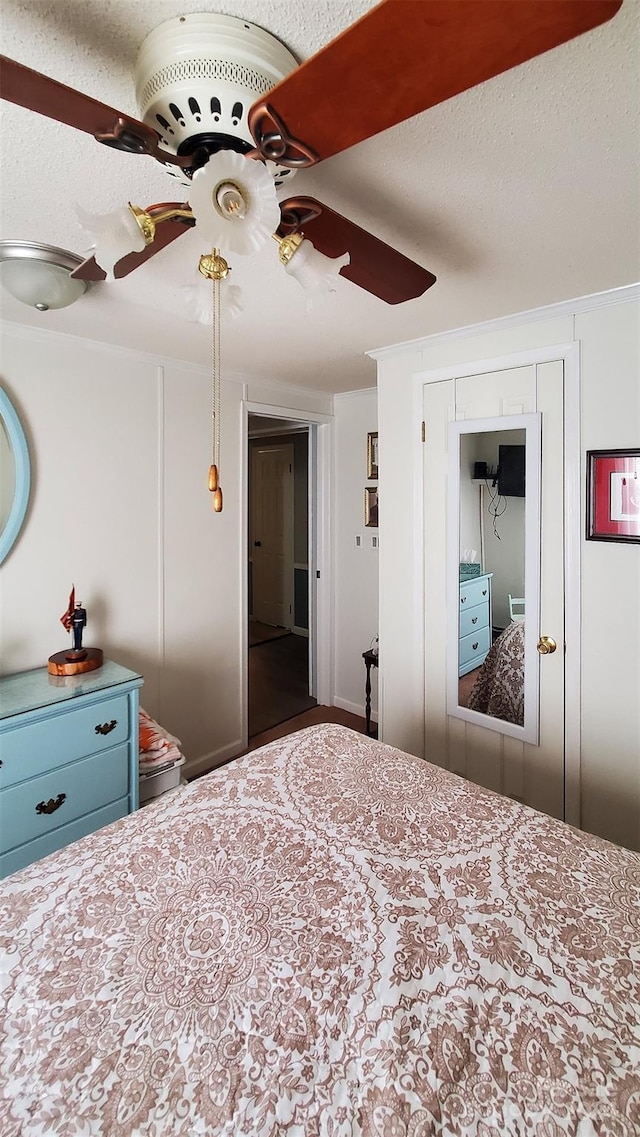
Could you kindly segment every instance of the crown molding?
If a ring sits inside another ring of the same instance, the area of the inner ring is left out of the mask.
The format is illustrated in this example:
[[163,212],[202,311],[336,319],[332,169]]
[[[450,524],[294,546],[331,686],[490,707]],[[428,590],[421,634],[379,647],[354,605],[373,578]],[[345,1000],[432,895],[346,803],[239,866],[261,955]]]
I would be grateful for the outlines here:
[[371,386],[373,387],[360,388],[334,394],[333,397],[334,402],[339,401],[373,395],[377,396],[377,386]]
[[[108,356],[124,359],[130,359],[156,367],[168,369],[175,365],[188,374],[209,377],[211,373],[210,365],[199,364],[172,356],[167,356],[60,331],[55,329],[43,328],[4,319],[0,319],[0,329],[22,340],[45,345],[53,340],[64,344],[85,345]],[[328,392],[317,389],[289,383],[271,378],[267,379],[247,373],[228,371],[223,377],[223,382],[229,383],[257,385],[259,389],[274,389],[306,398],[316,397],[329,402],[332,397]]]
[[365,354],[378,361],[439,343],[505,330],[518,325],[540,322],[562,316],[575,316],[585,312],[633,301],[640,300],[640,282],[598,293],[500,317],[491,320],[431,334],[426,336],[371,350]]

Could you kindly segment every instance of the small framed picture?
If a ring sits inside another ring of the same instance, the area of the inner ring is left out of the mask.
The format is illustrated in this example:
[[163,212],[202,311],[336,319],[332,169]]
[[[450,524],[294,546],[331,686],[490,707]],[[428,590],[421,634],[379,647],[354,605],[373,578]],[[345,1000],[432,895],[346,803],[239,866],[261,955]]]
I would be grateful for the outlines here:
[[365,498],[364,521],[366,527],[378,527],[378,491],[377,487],[365,487]]
[[367,479],[378,479],[378,432],[369,432],[367,436]]
[[640,450],[599,450],[587,452],[587,512],[586,537],[590,540],[640,542]]

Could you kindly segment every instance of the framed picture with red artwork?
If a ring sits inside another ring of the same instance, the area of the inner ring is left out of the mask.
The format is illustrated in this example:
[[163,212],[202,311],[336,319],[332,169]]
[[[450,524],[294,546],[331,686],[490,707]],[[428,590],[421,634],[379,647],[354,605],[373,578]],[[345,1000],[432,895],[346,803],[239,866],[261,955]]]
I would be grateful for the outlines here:
[[587,514],[586,537],[590,540],[640,542],[640,450],[596,450],[587,452]]

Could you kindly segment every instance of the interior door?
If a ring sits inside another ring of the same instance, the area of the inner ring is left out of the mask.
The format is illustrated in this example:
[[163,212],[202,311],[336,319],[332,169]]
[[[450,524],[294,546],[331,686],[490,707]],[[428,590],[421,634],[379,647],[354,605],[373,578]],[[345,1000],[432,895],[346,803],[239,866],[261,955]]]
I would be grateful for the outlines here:
[[[425,426],[424,472],[425,666],[425,757],[488,788],[507,795],[554,816],[564,817],[564,654],[563,385],[563,362],[555,361],[425,384],[423,403]],[[487,715],[487,727],[446,714],[445,672],[447,653],[447,624],[445,613],[447,573],[458,567],[446,564],[445,548],[448,423],[454,419],[494,418],[538,411],[542,414],[540,626],[538,634],[552,637],[559,646],[554,653],[538,657],[540,719],[539,746],[500,733]]]
[[250,506],[250,551],[252,559],[253,616],[264,623],[286,627],[292,627],[294,543],[293,515],[294,507],[293,491],[294,485],[294,445],[287,443],[253,447],[251,454]]

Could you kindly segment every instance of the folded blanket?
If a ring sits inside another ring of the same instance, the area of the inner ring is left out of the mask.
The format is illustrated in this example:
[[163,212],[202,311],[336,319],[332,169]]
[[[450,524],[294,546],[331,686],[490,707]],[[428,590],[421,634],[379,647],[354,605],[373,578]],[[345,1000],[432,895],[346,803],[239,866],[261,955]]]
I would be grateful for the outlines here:
[[182,757],[180,740],[161,727],[143,708],[139,708],[139,765],[140,771],[148,771],[156,767],[180,760]]
[[142,751],[139,755],[139,769],[140,773],[147,773],[159,767],[167,767],[172,763],[176,763],[184,757],[177,746],[172,746],[165,751],[149,754]]

